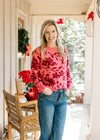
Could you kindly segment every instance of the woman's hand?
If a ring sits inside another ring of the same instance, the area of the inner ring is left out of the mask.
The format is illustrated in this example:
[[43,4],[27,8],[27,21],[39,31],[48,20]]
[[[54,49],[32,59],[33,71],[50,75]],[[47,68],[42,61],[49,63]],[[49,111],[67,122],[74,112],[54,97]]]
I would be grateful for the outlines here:
[[50,88],[46,87],[43,92],[45,95],[51,95],[52,94],[52,90]]
[[66,93],[67,97],[70,92],[69,88],[68,90],[67,88]]

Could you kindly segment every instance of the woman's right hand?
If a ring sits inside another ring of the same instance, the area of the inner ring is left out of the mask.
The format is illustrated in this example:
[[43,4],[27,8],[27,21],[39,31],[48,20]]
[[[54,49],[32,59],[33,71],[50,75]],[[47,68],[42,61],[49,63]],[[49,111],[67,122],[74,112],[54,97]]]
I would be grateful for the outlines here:
[[46,87],[43,92],[45,95],[51,95],[52,94],[52,90],[50,88]]

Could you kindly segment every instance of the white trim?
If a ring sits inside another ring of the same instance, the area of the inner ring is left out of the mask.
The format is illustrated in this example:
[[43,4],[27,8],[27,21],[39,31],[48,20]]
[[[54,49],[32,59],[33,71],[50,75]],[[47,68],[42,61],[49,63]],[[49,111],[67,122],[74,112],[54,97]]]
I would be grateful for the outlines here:
[[[27,22],[27,14],[23,12],[23,11],[18,8],[16,8],[17,17],[16,20],[17,20],[16,23],[17,21],[16,26],[17,24],[16,28],[17,32],[16,31],[17,37],[17,41],[18,39],[18,17],[21,17],[24,21],[24,28],[25,30],[27,26],[25,25],[27,25],[26,20]],[[19,64],[18,59],[18,54],[17,56],[17,70],[16,77],[18,77],[18,66],[19,68],[18,62]],[[23,70],[27,68],[26,67],[25,63],[22,63],[21,69]],[[18,40],[16,46],[17,48],[16,53],[18,53]],[[23,61],[23,60],[22,59],[22,61]]]
[[27,14],[23,12],[23,11],[18,8],[17,9],[18,14],[20,14],[24,16],[27,16]]
[[100,140],[100,139],[95,138],[91,138],[88,140]]

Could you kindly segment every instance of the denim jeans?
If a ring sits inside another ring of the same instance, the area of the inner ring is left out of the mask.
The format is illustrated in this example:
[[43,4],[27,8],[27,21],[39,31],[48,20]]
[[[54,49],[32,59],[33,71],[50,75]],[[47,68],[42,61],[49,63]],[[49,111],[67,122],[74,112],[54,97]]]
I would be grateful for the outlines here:
[[62,139],[64,128],[66,118],[67,106],[67,95],[65,94],[66,90],[62,89],[59,89],[55,91],[50,95],[46,95],[42,93],[39,93],[38,100],[39,119],[40,126],[41,130],[40,140],[62,140]]

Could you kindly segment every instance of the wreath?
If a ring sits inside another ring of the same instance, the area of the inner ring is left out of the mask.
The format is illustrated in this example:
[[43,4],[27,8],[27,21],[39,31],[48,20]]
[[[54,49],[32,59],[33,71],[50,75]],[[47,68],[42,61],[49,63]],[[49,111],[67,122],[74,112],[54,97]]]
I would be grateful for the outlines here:
[[28,31],[27,31],[24,29],[18,29],[18,52],[22,52],[20,53],[25,54],[27,50],[26,45],[26,44],[29,45],[29,42]]

